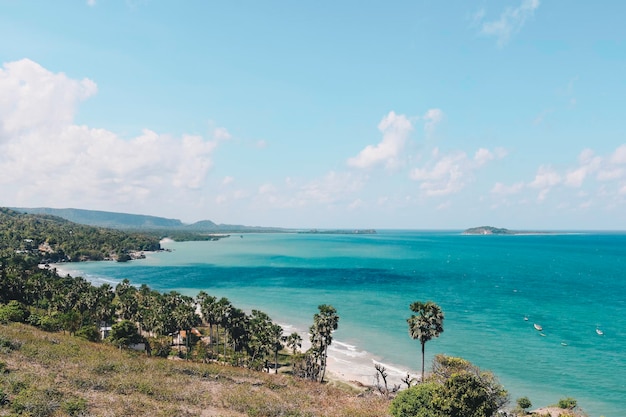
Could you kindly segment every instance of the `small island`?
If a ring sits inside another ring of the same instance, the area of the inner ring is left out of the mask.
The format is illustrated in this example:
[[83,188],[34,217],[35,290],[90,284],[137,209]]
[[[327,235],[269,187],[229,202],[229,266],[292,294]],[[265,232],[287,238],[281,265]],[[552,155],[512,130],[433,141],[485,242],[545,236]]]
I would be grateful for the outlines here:
[[462,234],[475,235],[507,235],[520,234],[520,232],[516,232],[505,228],[498,228],[490,226],[481,226],[479,227],[475,227],[467,229]]
[[465,230],[462,234],[467,235],[546,235],[553,234],[556,232],[546,231],[526,231],[512,230],[504,228],[498,228],[490,226],[481,226],[470,228]]

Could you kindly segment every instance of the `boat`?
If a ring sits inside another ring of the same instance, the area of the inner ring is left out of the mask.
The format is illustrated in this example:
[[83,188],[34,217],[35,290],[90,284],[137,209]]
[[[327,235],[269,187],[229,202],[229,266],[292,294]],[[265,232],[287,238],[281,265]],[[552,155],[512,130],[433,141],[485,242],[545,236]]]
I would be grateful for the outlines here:
[[524,321],[528,321],[529,320],[527,316],[524,316]]
[[604,335],[603,331],[601,329],[597,328],[596,329],[596,333],[601,336]]
[[543,329],[541,325],[535,323],[534,325],[533,325],[536,330],[538,331],[542,331]]

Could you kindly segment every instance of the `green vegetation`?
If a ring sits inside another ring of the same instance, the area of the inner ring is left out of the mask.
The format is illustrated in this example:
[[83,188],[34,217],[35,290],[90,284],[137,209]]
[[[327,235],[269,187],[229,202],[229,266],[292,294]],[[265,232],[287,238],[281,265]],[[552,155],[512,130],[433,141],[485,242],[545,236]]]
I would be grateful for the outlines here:
[[[201,290],[194,298],[174,291],[161,293],[143,285],[138,288],[125,279],[114,287],[107,284],[96,287],[80,277],[62,276],[40,264],[49,260],[99,259],[95,254],[123,254],[159,245],[155,238],[77,225],[54,217],[22,214],[0,208],[0,415],[50,416],[111,415],[332,416],[387,416],[390,409],[392,416],[444,417],[492,417],[507,404],[508,395],[491,372],[483,371],[464,359],[439,355],[434,359],[432,374],[425,379],[424,368],[425,343],[443,333],[444,314],[434,302],[413,302],[410,307],[414,314],[408,320],[410,337],[420,340],[422,353],[422,378],[418,386],[407,376],[405,382],[408,388],[398,392],[399,386],[388,388],[385,367],[375,368],[384,381],[384,389],[348,390],[325,384],[327,354],[340,318],[331,305],[320,305],[309,330],[312,348],[301,354],[302,338],[296,333],[283,337],[283,329],[262,311],[252,310],[249,315],[225,298],[218,299]],[[577,400],[565,397],[558,405],[573,416]],[[521,397],[517,404],[522,411],[530,407],[530,400]],[[143,343],[147,347],[146,354],[129,350]],[[183,361],[163,360],[164,357],[187,359]]]
[[508,403],[508,395],[492,373],[481,370],[462,358],[458,358],[441,355],[436,355],[433,364],[433,374],[426,380],[405,390],[400,392],[392,402],[390,410],[393,417],[489,417],[493,416]]
[[323,384],[291,377],[285,374],[276,375],[214,363],[168,360],[148,356],[107,344],[90,342],[61,333],[48,333],[24,324],[12,323],[8,325],[0,325],[0,337],[12,346],[11,350],[3,351],[1,358],[6,365],[5,373],[0,372],[0,415],[23,416],[144,416],[161,417],[202,415],[232,417],[254,416],[331,417],[387,417],[388,400],[372,394],[360,394],[329,384]]
[[516,401],[519,408],[519,409],[525,413],[527,409],[529,409],[532,405],[532,404],[529,398],[525,396],[524,397],[518,398],[517,401]]
[[424,369],[425,347],[426,342],[439,336],[443,331],[443,325],[444,315],[441,309],[438,305],[431,301],[424,302],[416,301],[410,305],[410,309],[415,313],[407,320],[409,327],[409,336],[413,339],[418,339],[421,344],[422,359],[421,368],[421,381],[424,381]]
[[127,255],[131,252],[140,251],[154,251],[160,249],[158,237],[135,233],[127,233],[120,231],[81,225],[67,221],[59,217],[44,215],[23,214],[4,208],[0,208],[0,259],[4,259],[13,255],[18,254],[27,259],[35,259],[42,263],[51,262],[116,259],[121,255]]

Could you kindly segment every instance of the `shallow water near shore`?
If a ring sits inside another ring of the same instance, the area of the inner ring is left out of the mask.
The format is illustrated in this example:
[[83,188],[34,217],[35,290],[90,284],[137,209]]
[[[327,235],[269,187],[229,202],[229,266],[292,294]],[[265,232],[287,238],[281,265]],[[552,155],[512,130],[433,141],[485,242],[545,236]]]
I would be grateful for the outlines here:
[[[380,361],[398,374],[417,371],[421,363],[419,342],[408,338],[409,303],[418,300],[434,300],[445,312],[444,334],[426,344],[427,365],[437,352],[464,357],[484,369],[492,370],[511,394],[511,404],[520,396],[528,396],[536,407],[555,403],[561,398],[573,396],[590,416],[615,417],[625,415],[626,385],[626,284],[626,234],[590,233],[501,236],[469,236],[452,232],[383,231],[372,235],[277,234],[245,234],[210,242],[163,243],[173,252],[150,253],[146,259],[127,263],[99,262],[63,265],[63,271],[99,282],[103,280],[118,281],[125,278],[161,291],[175,290],[195,296],[200,289],[218,297],[225,296],[238,308],[263,310],[287,330],[306,331],[319,304],[332,304],[338,311],[340,322],[331,353],[336,367],[372,384],[374,372],[372,360]],[[536,323],[544,328],[540,333],[532,325]]]

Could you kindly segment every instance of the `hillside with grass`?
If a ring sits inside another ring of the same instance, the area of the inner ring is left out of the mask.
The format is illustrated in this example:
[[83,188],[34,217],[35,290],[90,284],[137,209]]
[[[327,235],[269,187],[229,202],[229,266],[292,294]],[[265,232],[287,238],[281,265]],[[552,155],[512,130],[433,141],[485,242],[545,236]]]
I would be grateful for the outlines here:
[[0,324],[0,415],[61,416],[164,416],[282,416],[377,417],[388,416],[389,402],[382,397],[357,391],[345,385],[322,384],[281,374],[276,375],[233,366],[149,357],[143,353],[121,350],[110,344],[90,342],[61,332],[50,333],[20,323]]

